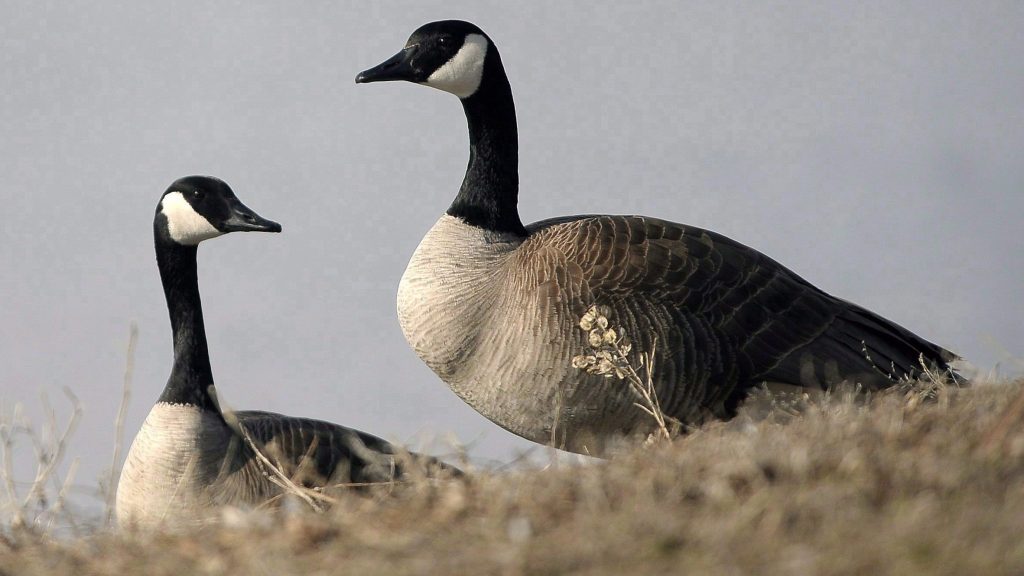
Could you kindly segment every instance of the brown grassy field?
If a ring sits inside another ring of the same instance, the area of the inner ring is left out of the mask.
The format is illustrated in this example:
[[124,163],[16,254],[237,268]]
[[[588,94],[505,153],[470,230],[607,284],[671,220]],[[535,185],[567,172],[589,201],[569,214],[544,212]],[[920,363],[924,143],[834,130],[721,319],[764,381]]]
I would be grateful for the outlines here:
[[225,513],[225,524],[182,533],[134,534],[98,529],[82,537],[57,539],[8,526],[0,532],[0,574],[482,574],[1024,574],[1024,385],[1024,381],[942,390],[927,400],[921,389],[886,392],[866,400],[835,396],[816,400],[764,396],[732,422],[709,424],[675,441],[637,449],[607,462],[500,473],[473,470],[465,480],[392,486],[370,495],[347,495],[330,511],[319,516],[295,506],[273,512]]

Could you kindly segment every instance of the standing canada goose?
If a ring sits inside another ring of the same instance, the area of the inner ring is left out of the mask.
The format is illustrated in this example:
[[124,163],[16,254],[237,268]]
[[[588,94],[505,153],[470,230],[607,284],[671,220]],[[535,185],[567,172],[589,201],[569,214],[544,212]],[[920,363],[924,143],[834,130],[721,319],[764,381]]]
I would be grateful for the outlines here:
[[422,239],[402,278],[398,293],[399,320],[407,340],[419,357],[466,402],[500,426],[536,442],[553,442],[568,450],[600,454],[611,437],[648,432],[652,420],[634,405],[635,397],[624,383],[574,369],[571,359],[587,352],[586,335],[577,327],[582,315],[594,304],[609,307],[611,320],[630,336],[637,350],[655,350],[654,386],[665,414],[690,424],[708,416],[729,417],[751,388],[765,382],[820,388],[849,378],[873,390],[891,385],[897,377],[914,373],[921,361],[945,370],[955,355],[856,305],[828,295],[760,252],[713,232],[649,217],[606,215],[567,216],[524,226],[518,214],[518,151],[516,119],[511,89],[494,43],[482,30],[466,21],[440,21],[416,29],[400,53],[355,77],[357,83],[404,79],[458,95],[469,124],[470,154],[467,172],[453,203]]
[[[209,518],[219,505],[259,506],[283,492],[241,434],[247,434],[255,446],[294,483],[308,487],[327,487],[341,484],[388,482],[402,476],[401,450],[376,437],[327,422],[253,411],[222,413],[214,391],[197,278],[196,248],[202,241],[235,231],[281,232],[280,224],[264,219],[242,204],[226,183],[212,177],[192,176],[176,180],[164,193],[158,205],[154,223],[156,255],[173,331],[174,361],[169,380],[133,442],[122,470],[116,496],[116,511],[119,525],[146,527],[187,524]],[[414,456],[406,461],[424,465],[426,470],[445,467],[432,459]]]

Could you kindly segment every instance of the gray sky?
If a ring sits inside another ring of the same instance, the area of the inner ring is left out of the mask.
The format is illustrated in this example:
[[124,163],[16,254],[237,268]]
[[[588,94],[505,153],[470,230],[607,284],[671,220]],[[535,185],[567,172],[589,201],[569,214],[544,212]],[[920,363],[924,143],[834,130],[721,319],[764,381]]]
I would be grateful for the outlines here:
[[476,457],[504,460],[529,445],[491,424],[463,404],[410,352],[394,313],[397,283],[417,242],[449,204],[460,184],[468,154],[465,120],[454,96],[402,83],[355,86],[353,76],[398,51],[416,26],[441,18],[470,19],[489,33],[500,49],[517,99],[521,147],[521,211],[524,222],[580,212],[645,214],[716,230],[767,253],[832,294],[857,302],[986,367],[1019,374],[1024,356],[1024,307],[1021,303],[1024,197],[1024,4],[1017,2],[790,3],[702,2],[282,2],[208,3],[65,2],[0,2],[0,203],[5,221],[0,228],[0,404],[37,406],[40,389],[58,401],[60,386],[72,387],[87,409],[71,453],[83,459],[79,482],[90,485],[109,460],[129,323],[139,325],[134,393],[125,426],[129,441],[164,385],[172,360],[169,327],[153,254],[151,221],[159,194],[177,177],[196,173],[220,176],[257,212],[284,225],[283,235],[232,235],[200,247],[200,279],[217,387],[234,406],[322,418],[411,444],[452,432]]

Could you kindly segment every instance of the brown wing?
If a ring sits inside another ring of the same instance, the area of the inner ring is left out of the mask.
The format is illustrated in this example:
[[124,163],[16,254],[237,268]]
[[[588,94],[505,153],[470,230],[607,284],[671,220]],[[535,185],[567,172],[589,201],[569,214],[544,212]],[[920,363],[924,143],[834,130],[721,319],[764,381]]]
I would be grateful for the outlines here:
[[656,375],[663,407],[681,417],[696,407],[731,410],[749,387],[767,381],[819,388],[849,378],[873,388],[888,386],[894,378],[919,370],[919,358],[943,368],[955,355],[862,308],[824,293],[775,261],[753,249],[715,233],[662,220],[636,216],[585,216],[546,221],[531,225],[529,243],[560,251],[582,287],[575,311],[580,313],[593,302],[612,306],[615,324],[621,325],[641,350],[649,350],[654,336],[658,338]]
[[296,483],[308,486],[322,486],[330,484],[389,482],[400,478],[407,472],[406,467],[410,464],[422,465],[425,471],[443,469],[457,473],[454,469],[431,458],[410,454],[375,436],[328,422],[311,419],[288,417],[277,414],[257,411],[241,411],[235,413],[241,425],[263,449],[265,454],[273,461]]

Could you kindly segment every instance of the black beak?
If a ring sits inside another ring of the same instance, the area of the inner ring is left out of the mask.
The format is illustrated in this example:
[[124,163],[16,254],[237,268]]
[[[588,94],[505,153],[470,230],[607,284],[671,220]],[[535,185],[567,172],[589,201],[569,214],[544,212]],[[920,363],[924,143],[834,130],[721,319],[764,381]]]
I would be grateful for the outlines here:
[[418,44],[407,47],[381,64],[360,73],[356,76],[355,83],[366,83],[384,81],[404,80],[416,82],[416,73],[412,65],[412,58],[418,48]]
[[222,223],[221,230],[225,232],[248,231],[265,232],[281,232],[282,228],[280,224],[261,217],[236,199],[231,203],[229,217]]

